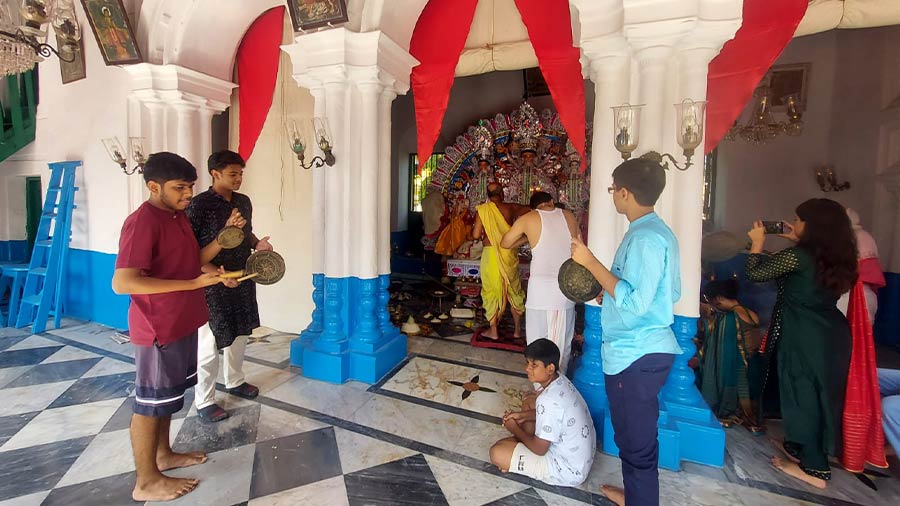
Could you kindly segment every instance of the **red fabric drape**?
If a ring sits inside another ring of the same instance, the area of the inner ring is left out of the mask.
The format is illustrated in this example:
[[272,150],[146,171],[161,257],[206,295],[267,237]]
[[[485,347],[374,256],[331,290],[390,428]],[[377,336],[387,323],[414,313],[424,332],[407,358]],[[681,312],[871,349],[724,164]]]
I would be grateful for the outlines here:
[[454,79],[455,69],[464,46],[474,17],[477,0],[455,0],[451,1],[430,1],[420,15],[410,41],[410,54],[421,63],[412,70],[411,81],[416,117],[418,155],[420,160],[427,160],[439,135],[450,92]]
[[580,51],[573,46],[569,5],[568,0],[514,0],[526,27],[542,73],[547,83],[555,106],[568,136],[576,150],[581,154],[582,161],[581,170],[585,170],[587,162],[585,151],[585,103],[584,86],[580,61]]
[[848,313],[852,337],[852,349],[843,416],[843,452],[841,458],[842,465],[849,471],[858,473],[863,471],[866,463],[883,468],[888,466],[884,453],[885,442],[882,424],[881,400],[878,383],[872,326],[870,321],[862,282],[858,280],[850,294]]
[[706,153],[712,151],[735,121],[751,98],[760,81],[791,39],[808,6],[808,0],[745,0],[743,6],[743,23],[733,39],[725,44],[721,52],[709,65],[707,93],[707,124],[705,140]]
[[242,39],[237,55],[239,94],[239,154],[246,160],[250,157],[260,134],[272,103],[274,89],[276,84],[285,9],[283,6],[271,9],[262,14],[251,26]]

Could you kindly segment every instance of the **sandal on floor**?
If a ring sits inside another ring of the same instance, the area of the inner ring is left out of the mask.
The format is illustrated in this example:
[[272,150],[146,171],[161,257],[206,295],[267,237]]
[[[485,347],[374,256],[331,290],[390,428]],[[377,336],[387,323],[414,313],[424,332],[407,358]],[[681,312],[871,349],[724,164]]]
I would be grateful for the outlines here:
[[259,395],[259,390],[257,387],[245,382],[237,387],[229,389],[226,389],[226,392],[232,395],[246,399],[254,399]]
[[229,418],[230,414],[222,408],[216,404],[212,404],[198,410],[198,415],[204,422],[211,423],[215,423]]

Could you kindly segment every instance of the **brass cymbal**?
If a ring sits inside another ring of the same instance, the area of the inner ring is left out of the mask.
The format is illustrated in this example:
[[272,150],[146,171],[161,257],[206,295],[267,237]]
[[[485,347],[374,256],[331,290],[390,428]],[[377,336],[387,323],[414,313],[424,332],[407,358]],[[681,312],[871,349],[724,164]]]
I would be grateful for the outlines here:
[[223,249],[232,249],[238,247],[244,242],[245,236],[243,230],[235,226],[227,226],[218,233],[216,240]]

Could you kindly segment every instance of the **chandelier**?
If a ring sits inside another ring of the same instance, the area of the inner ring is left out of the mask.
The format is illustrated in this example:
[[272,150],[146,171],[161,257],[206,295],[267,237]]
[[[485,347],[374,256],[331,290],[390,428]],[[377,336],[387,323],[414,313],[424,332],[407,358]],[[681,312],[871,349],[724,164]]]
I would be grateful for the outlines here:
[[[62,60],[68,62],[74,61],[75,55],[82,34],[75,13],[74,0],[21,0],[17,2],[19,16],[14,17],[8,0],[0,0],[0,73],[7,76],[21,73],[31,69],[45,58],[55,54]],[[47,35],[46,23],[52,23],[55,32],[62,45],[59,51],[45,42]]]
[[761,145],[773,140],[782,133],[792,136],[798,136],[802,133],[803,127],[802,114],[798,105],[798,94],[793,94],[783,97],[782,101],[785,105],[785,112],[788,122],[776,121],[771,108],[772,99],[770,87],[762,86],[753,91],[756,102],[752,116],[748,122],[741,124],[737,121],[723,138],[730,141],[740,139],[755,145]]

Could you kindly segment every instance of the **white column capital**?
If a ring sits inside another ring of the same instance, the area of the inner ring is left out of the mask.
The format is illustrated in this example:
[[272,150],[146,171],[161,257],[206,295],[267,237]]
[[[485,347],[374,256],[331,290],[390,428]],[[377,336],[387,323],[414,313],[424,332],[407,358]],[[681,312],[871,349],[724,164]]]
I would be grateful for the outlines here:
[[218,112],[224,111],[230,104],[232,91],[237,85],[231,82],[226,81],[175,65],[157,65],[145,63],[123,67],[131,75],[132,94],[140,99],[148,97],[152,93],[172,97],[177,92],[206,101],[205,105]]
[[[329,79],[335,79],[343,72],[342,78],[357,81],[357,75],[369,72],[374,68],[378,75],[377,80],[394,87],[399,94],[405,93],[409,88],[409,78],[412,67],[419,63],[406,50],[381,31],[355,32],[342,27],[335,29],[312,33],[298,35],[293,43],[281,46],[290,57],[293,65],[293,76],[300,86],[312,88],[323,82],[320,69],[330,69],[324,71]],[[371,69],[363,71],[357,69]]]

